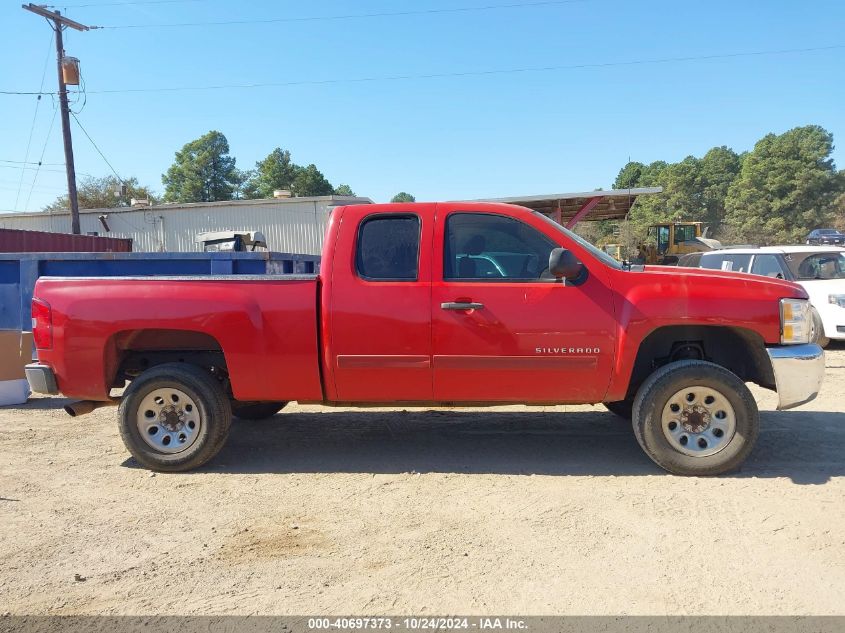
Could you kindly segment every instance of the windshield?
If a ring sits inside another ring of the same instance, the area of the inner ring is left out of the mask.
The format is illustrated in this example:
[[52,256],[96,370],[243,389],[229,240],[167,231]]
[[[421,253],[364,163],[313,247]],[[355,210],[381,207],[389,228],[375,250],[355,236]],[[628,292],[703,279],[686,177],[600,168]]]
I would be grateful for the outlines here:
[[539,212],[531,210],[533,214],[541,218],[557,230],[573,240],[586,249],[598,259],[607,265],[617,269],[622,269],[623,267],[621,263],[585,239],[559,224],[547,216]]
[[845,253],[835,252],[823,252],[819,253],[793,253],[786,256],[787,263],[795,276],[798,280],[814,280],[845,279]]

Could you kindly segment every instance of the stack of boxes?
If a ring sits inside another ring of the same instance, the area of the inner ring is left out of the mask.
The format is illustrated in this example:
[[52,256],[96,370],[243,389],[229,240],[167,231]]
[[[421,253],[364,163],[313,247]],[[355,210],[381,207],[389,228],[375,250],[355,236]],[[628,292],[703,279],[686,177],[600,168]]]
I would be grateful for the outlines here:
[[26,403],[30,393],[25,376],[24,366],[32,361],[33,351],[33,341],[31,332],[22,332],[18,330],[0,330],[0,406],[6,406]]

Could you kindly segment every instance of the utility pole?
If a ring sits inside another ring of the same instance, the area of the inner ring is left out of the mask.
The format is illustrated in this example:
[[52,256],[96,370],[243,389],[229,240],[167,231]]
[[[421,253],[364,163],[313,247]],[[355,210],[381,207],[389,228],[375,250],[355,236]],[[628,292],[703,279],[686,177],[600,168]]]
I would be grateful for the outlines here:
[[64,57],[63,40],[63,29],[69,27],[79,31],[88,31],[90,27],[71,20],[61,15],[59,11],[49,11],[43,6],[31,4],[21,5],[23,9],[43,17],[52,22],[52,27],[55,32],[60,107],[68,189],[68,193],[72,223],[72,234],[81,234],[80,224],[74,160],[71,134],[67,86],[64,80],[62,62]]

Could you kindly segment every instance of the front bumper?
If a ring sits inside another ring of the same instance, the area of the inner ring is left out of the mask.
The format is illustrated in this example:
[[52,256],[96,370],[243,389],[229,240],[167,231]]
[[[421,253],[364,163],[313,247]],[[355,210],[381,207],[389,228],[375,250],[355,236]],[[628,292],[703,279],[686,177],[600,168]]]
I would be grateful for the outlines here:
[[25,372],[27,381],[32,392],[53,395],[57,395],[59,392],[53,371],[49,366],[38,363],[25,365]]
[[817,344],[807,344],[766,348],[768,353],[773,369],[779,401],[777,409],[781,410],[793,408],[811,401],[818,395],[823,379],[825,368],[824,351]]

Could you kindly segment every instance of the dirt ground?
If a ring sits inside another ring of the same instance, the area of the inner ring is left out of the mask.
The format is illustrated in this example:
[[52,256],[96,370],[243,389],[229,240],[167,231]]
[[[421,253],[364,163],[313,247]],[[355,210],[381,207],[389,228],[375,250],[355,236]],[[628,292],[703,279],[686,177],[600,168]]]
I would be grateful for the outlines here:
[[216,461],[198,473],[155,475],[136,466],[121,444],[112,408],[71,420],[61,409],[61,398],[36,398],[24,407],[0,410],[0,614],[493,614],[845,614],[845,345],[828,352],[826,381],[820,399],[793,412],[773,412],[775,395],[756,388],[764,426],[756,449],[740,474],[707,479],[673,477],[656,468],[641,452],[628,426],[597,405],[544,408],[506,407],[484,410],[337,410],[293,405],[268,422],[235,422],[228,444]]

